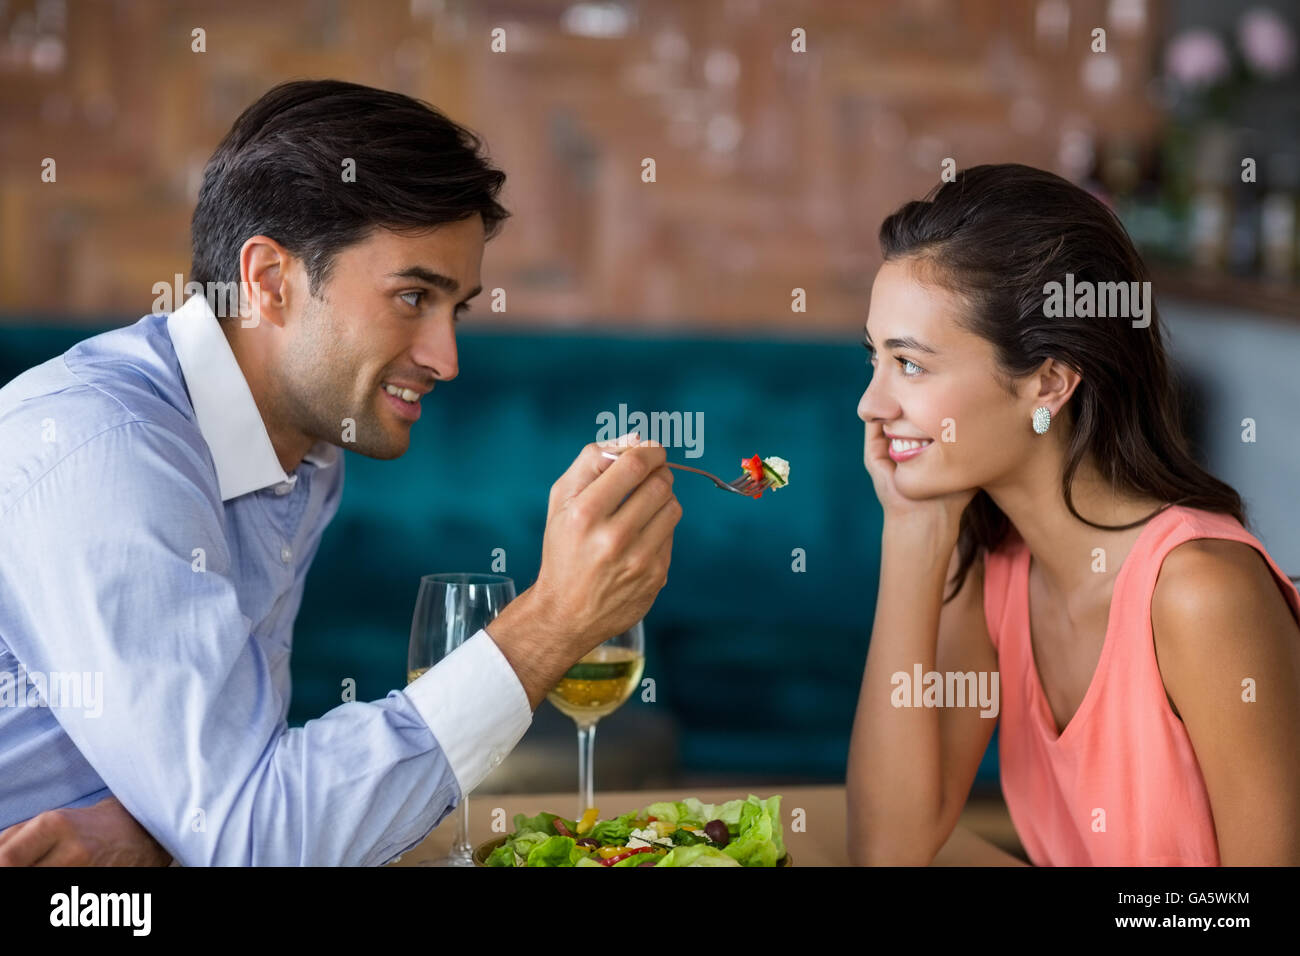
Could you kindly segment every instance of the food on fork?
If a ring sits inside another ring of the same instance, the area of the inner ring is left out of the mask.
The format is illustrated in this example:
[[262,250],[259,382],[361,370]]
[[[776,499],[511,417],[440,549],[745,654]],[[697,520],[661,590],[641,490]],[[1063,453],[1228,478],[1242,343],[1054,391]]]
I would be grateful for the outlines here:
[[[790,463],[784,459],[773,455],[764,459],[756,454],[751,458],[742,460],[741,464],[747,474],[757,482],[768,481],[771,488],[776,489],[786,486],[788,482]],[[758,499],[761,495],[761,490],[753,496]]]

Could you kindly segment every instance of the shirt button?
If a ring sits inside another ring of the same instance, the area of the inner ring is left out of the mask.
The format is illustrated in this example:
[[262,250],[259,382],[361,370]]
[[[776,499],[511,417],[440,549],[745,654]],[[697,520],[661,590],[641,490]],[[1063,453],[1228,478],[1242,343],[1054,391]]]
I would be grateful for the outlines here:
[[278,496],[282,496],[288,494],[293,490],[294,484],[286,482],[275,485],[275,494]]
[[292,559],[293,554],[292,550],[288,545],[284,545],[281,549],[280,554],[281,558],[284,563],[289,563]]
[[502,754],[498,751],[495,750],[490,752],[489,766],[494,769],[500,765],[503,759]]

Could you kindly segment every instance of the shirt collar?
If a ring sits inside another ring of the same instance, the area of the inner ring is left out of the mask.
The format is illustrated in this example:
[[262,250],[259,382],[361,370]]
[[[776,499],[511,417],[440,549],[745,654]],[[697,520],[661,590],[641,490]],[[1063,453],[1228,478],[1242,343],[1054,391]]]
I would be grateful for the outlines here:
[[[298,475],[288,476],[280,464],[248,384],[213,311],[203,295],[193,295],[167,318],[168,331],[192,402],[198,427],[212,454],[223,501],[279,483],[295,483]],[[318,440],[303,458],[320,468],[328,468],[337,461],[339,447]]]

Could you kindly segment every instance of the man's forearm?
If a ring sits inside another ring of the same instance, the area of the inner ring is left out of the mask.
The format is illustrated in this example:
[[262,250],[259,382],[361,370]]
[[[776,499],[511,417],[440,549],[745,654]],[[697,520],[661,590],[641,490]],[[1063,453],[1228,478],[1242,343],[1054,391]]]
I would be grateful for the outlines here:
[[517,597],[485,629],[515,672],[527,695],[530,707],[535,710],[573,662],[566,660],[563,652],[566,642],[554,635],[546,635],[544,622],[547,618],[537,605],[541,598],[530,588]]

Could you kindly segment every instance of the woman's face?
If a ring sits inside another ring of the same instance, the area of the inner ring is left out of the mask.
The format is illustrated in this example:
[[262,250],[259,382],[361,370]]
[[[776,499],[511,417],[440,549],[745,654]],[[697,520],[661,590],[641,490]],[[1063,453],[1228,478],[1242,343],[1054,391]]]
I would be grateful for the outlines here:
[[962,297],[935,284],[927,266],[905,259],[884,263],[874,281],[866,330],[874,374],[858,405],[858,415],[866,424],[866,456],[872,437],[880,433],[931,442],[916,454],[890,450],[896,463],[894,478],[898,491],[908,498],[921,499],[991,485],[1029,452],[1028,442],[1037,437],[1031,429],[1032,401],[1011,396],[995,381],[993,348],[989,342],[961,328],[956,320],[968,307]]

